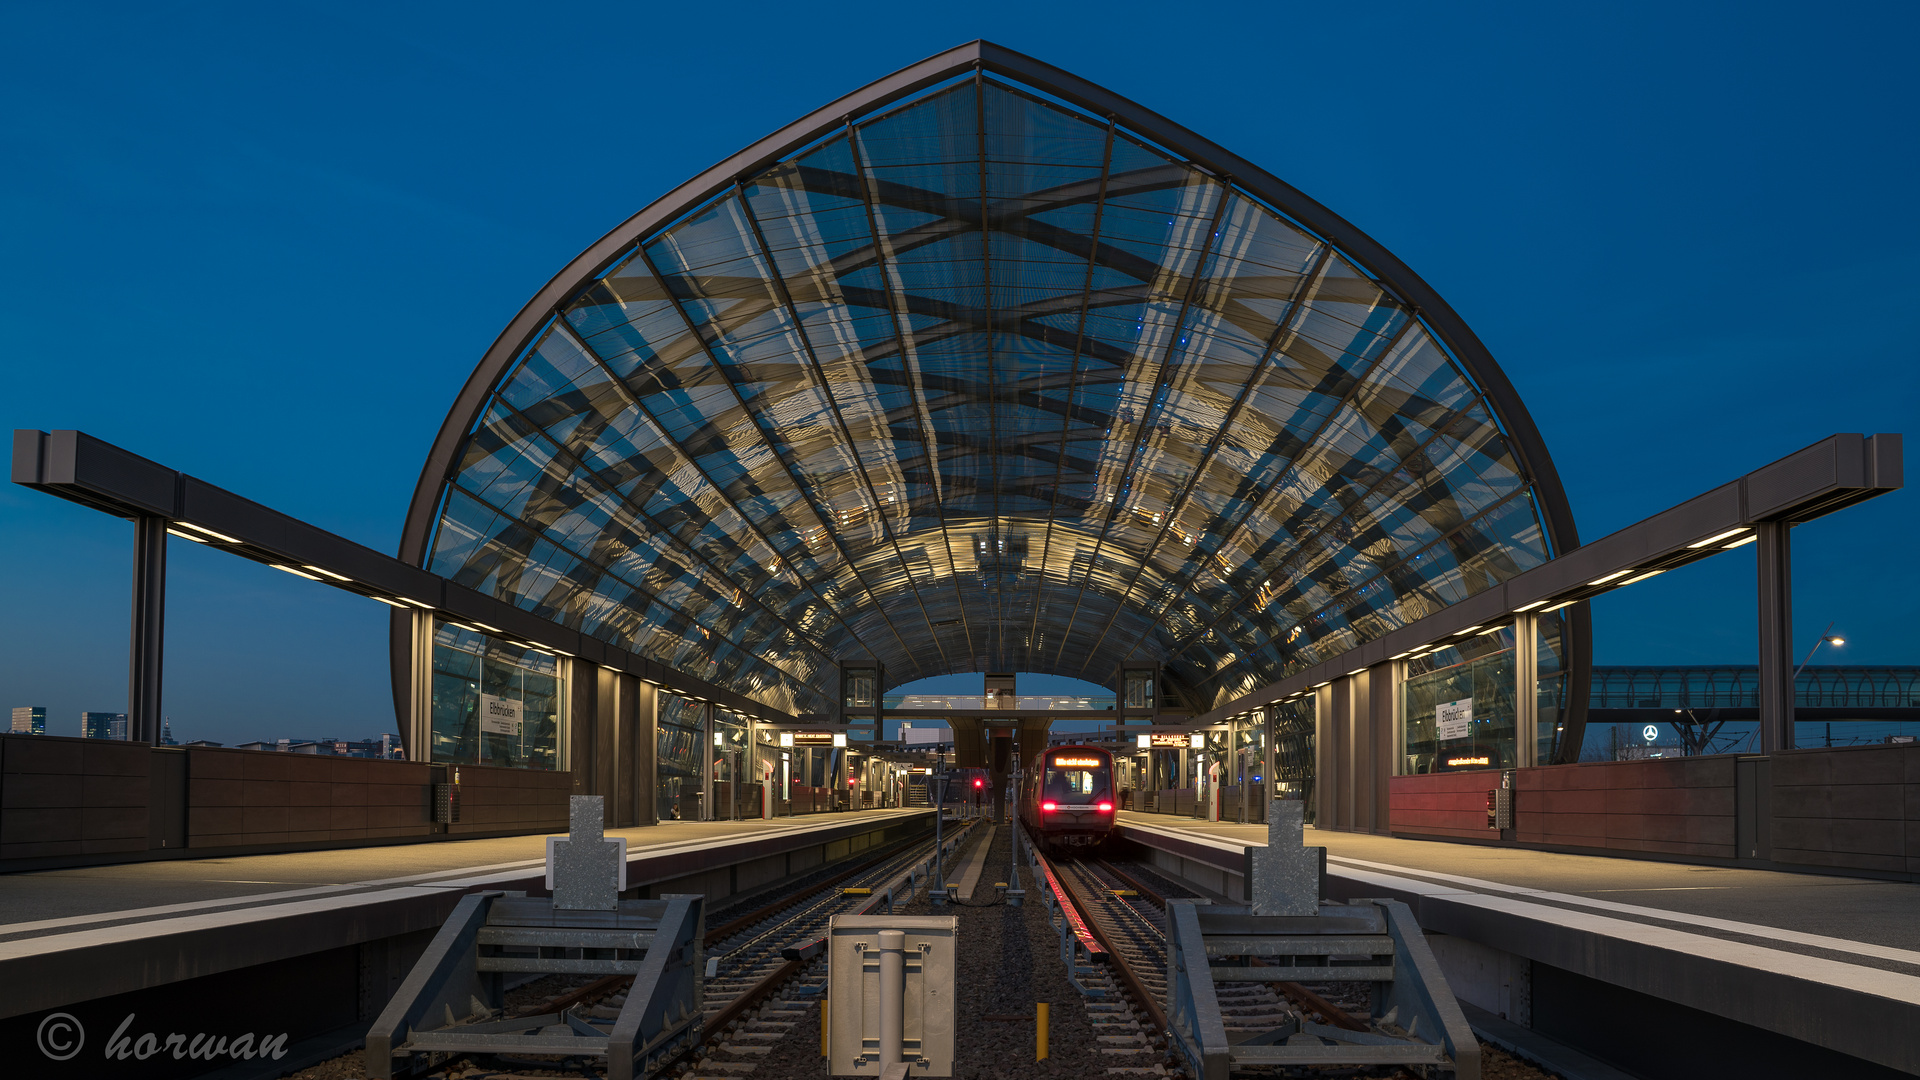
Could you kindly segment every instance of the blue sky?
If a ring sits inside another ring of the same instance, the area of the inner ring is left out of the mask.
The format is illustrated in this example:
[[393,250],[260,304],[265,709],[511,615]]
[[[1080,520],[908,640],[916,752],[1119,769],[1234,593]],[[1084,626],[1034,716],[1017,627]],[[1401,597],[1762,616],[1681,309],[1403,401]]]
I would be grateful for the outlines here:
[[[1912,328],[1920,281],[1910,4],[1329,5],[1087,6],[840,4],[830,19],[792,5],[621,5],[539,10],[522,5],[10,5],[0,13],[0,252],[0,418],[6,427],[79,428],[390,552],[424,454],[458,387],[507,319],[582,247],[676,183],[821,103],[951,44],[984,36],[1100,82],[1256,160],[1368,231],[1432,282],[1487,342],[1528,404],[1565,479],[1583,537],[1594,538],[1836,431],[1905,431],[1920,411]],[[393,726],[380,606],[177,542],[171,561],[166,709],[181,737],[364,736]],[[77,734],[80,710],[124,708],[130,525],[8,484],[0,492],[0,705],[48,705],[55,733]],[[1914,495],[1903,492],[1795,531],[1799,648],[1836,621],[1856,662],[1917,663]],[[1608,663],[1752,662],[1752,548],[1627,589],[1596,604],[1597,660]]]

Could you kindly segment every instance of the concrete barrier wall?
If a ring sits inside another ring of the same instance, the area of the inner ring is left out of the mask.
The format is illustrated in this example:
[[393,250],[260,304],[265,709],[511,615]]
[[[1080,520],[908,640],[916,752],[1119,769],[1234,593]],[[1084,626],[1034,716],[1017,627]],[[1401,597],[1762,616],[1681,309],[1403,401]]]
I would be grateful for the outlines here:
[[[1769,846],[1755,861],[1786,865],[1860,870],[1920,877],[1920,744],[1788,750],[1760,760],[1732,755],[1535,767],[1515,771],[1514,829],[1510,839],[1487,827],[1487,792],[1500,785],[1500,772],[1491,770],[1393,777],[1389,786],[1392,834],[1562,849],[1737,860],[1742,828],[1768,837]],[[1742,775],[1742,762],[1767,766]]]
[[428,837],[433,831],[430,816],[430,767],[425,764],[259,751],[195,748],[188,752],[187,838],[190,849],[397,837]]
[[1515,823],[1516,839],[1522,843],[1732,859],[1736,856],[1735,756],[1725,756],[1549,766],[1520,770],[1516,778]]
[[149,846],[148,802],[151,748],[141,744],[49,736],[0,736],[0,860],[88,856],[147,851]]
[[1776,862],[1920,875],[1920,745],[1876,746],[1785,751],[1771,755],[1771,841],[1773,858]]
[[441,827],[432,821],[433,784],[447,781],[455,767],[412,762],[218,748],[159,748],[124,741],[0,734],[0,870],[190,854],[259,851],[557,831],[568,827],[568,797],[576,791],[574,773],[459,765],[460,821]]

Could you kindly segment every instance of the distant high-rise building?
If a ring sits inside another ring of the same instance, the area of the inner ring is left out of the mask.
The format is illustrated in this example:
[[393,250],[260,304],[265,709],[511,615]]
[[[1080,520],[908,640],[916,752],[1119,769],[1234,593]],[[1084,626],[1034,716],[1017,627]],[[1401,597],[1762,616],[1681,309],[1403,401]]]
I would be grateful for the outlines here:
[[13,707],[10,731],[14,733],[44,735],[46,731],[46,708],[37,706]]
[[128,716],[123,713],[93,712],[82,712],[82,738],[125,740],[128,738]]
[[172,735],[170,725],[170,718],[163,718],[163,724],[160,745],[167,746],[175,746],[179,745]]

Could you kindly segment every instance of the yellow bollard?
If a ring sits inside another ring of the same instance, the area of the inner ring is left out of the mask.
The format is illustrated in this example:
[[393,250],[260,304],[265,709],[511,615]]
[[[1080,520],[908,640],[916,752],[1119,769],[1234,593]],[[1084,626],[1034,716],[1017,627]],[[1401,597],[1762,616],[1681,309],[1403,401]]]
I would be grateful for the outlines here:
[[820,1018],[821,1028],[820,1046],[822,1057],[830,1057],[829,1044],[829,1033],[828,1000],[823,996],[821,1002]]
[[1036,1003],[1036,1061],[1048,1060],[1049,1054],[1050,1004],[1045,1002]]

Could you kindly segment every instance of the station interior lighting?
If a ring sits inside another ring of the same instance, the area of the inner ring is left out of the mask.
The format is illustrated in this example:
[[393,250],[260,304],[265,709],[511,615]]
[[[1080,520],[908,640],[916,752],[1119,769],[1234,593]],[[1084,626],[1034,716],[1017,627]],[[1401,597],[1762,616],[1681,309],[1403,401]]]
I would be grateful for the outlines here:
[[[1751,526],[1743,526],[1727,530],[1686,546],[1690,549],[1697,549],[1710,546],[1720,541],[1725,540],[1743,533],[1751,531]],[[1749,540],[1743,540],[1742,544]],[[1757,537],[1747,539],[1757,539]]]
[[303,564],[304,569],[337,581],[347,582],[352,580],[348,577],[324,568],[307,564]]
[[202,534],[227,543],[236,544],[241,542],[237,539],[193,523],[182,520],[176,523]]
[[1745,545],[1757,541],[1759,535],[1753,534],[1728,544],[1724,546],[1723,550],[1731,550]]
[[323,580],[319,577],[288,565],[275,563],[270,565],[274,568],[282,571],[308,580],[317,581]]
[[170,535],[185,539],[197,543],[206,543],[206,538],[196,535],[188,533],[169,527],[166,531]]

